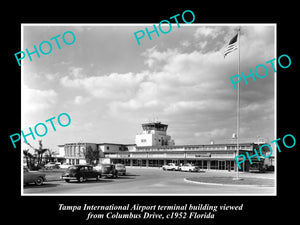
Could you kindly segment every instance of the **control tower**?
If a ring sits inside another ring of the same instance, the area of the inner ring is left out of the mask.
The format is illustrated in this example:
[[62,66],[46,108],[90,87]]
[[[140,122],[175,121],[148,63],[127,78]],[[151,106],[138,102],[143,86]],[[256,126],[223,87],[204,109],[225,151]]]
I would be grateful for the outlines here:
[[171,136],[167,135],[167,131],[168,125],[164,124],[160,122],[151,122],[147,123],[143,123],[142,126],[143,131],[141,134],[137,134],[135,140],[136,145],[137,147],[142,146],[140,147],[151,146],[171,146],[175,145],[174,140],[171,140]]

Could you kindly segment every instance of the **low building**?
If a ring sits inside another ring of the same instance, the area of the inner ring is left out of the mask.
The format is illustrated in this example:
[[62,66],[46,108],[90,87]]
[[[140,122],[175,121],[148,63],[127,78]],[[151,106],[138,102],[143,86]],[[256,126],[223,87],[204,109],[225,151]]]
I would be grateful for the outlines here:
[[[78,164],[82,164],[86,163],[85,157],[85,153],[86,149],[90,146],[93,150],[96,150],[98,147],[96,143],[84,143],[78,142],[80,143],[70,143],[64,144],[64,149],[66,161],[66,163],[73,164],[71,165]],[[104,156],[103,154],[102,156]]]
[[[107,143],[73,143],[64,145],[65,155],[68,163],[72,164],[85,163],[84,152],[88,145],[100,152],[100,157],[99,162],[123,163],[127,166],[150,167],[160,167],[165,164],[170,163],[182,164],[191,163],[198,166],[204,170],[222,170],[237,171],[237,165],[235,158],[238,154],[242,154],[246,155],[246,151],[250,156],[254,154],[254,149],[259,149],[260,145],[266,143],[261,141],[257,142],[253,141],[239,144],[239,150],[238,152],[236,143],[231,143],[215,144],[213,143],[205,145],[175,145],[170,135],[167,135],[167,131],[168,125],[157,122],[151,122],[142,124],[143,133],[137,134],[135,139],[136,143],[127,145],[123,144]],[[241,171],[248,171],[250,166],[249,160],[247,160],[241,164]],[[260,157],[261,158],[253,157],[251,162],[264,162],[264,158]],[[268,155],[268,148],[263,148],[264,155]]]
[[[152,146],[146,147],[138,147],[134,150],[123,152],[108,152],[104,154],[105,157],[110,159],[112,163],[122,163],[128,166],[153,167],[160,167],[165,164],[170,163],[182,164],[189,163],[196,165],[205,170],[236,170],[237,167],[235,157],[237,154],[237,146],[234,144],[211,144],[207,145],[188,145],[166,146],[156,147]],[[251,156],[253,153],[253,149],[259,147],[254,143],[241,143],[239,146],[239,154],[245,154],[247,151]],[[249,161],[245,161],[241,166],[243,171],[248,171],[250,165]],[[258,158],[252,158],[252,162],[257,162]],[[263,157],[259,159],[263,162]]]
[[59,145],[60,150],[63,146],[64,156],[65,154],[66,163],[73,164],[71,165],[78,164],[86,164],[85,153],[88,147],[90,147],[94,150],[98,150],[99,152],[100,160],[99,158],[100,163],[105,157],[105,153],[107,153],[119,151],[125,151],[129,149],[124,145],[123,144],[107,143],[91,143],[80,142],[76,143],[68,143],[63,145]]

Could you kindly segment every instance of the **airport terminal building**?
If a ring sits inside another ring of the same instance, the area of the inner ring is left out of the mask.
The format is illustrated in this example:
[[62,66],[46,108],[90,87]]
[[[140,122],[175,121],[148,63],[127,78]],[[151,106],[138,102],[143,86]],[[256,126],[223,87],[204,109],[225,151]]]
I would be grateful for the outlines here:
[[[72,164],[78,164],[85,163],[84,151],[90,145],[93,149],[97,149],[100,153],[100,162],[122,163],[127,166],[148,167],[160,167],[168,163],[173,162],[177,164],[191,163],[198,166],[204,170],[223,170],[236,171],[237,167],[235,156],[237,156],[237,146],[235,142],[230,143],[218,144],[213,143],[204,145],[175,145],[175,143],[167,133],[168,125],[157,122],[142,123],[142,133],[136,135],[135,144],[97,143],[72,143],[61,145],[59,146],[64,148],[66,162]],[[239,154],[246,154],[247,151],[250,156],[254,153],[254,148],[259,150],[259,146],[265,143],[261,141],[252,142],[239,144]],[[242,167],[241,171],[249,171],[250,163],[247,159],[243,164],[239,165]],[[257,157],[253,157],[252,162],[258,162]],[[259,162],[264,162],[265,159],[261,157]],[[264,155],[268,154],[266,151]]]

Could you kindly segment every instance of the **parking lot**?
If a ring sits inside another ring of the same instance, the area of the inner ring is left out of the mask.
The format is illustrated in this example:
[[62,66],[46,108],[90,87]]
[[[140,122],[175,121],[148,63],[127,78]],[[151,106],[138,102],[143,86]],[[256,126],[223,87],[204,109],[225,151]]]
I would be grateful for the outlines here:
[[[24,186],[23,191],[24,194],[50,195],[82,195],[86,194],[91,195],[127,195],[146,195],[151,194],[155,195],[159,194],[166,195],[170,194],[195,195],[270,195],[274,194],[275,186],[257,186],[247,185],[243,186],[239,185],[220,185],[206,184],[186,181],[186,178],[202,177],[208,179],[211,177],[221,177],[224,179],[231,179],[237,175],[234,172],[222,171],[190,172],[170,171],[164,171],[160,168],[150,168],[128,167],[126,176],[120,176],[116,179],[112,178],[101,178],[98,182],[95,179],[82,183],[75,181],[68,183],[62,180],[54,179],[46,174],[46,178],[50,181],[45,182],[42,186],[37,186],[32,184]],[[273,179],[275,175],[266,173],[260,174],[240,173],[240,177],[249,177],[261,179]]]

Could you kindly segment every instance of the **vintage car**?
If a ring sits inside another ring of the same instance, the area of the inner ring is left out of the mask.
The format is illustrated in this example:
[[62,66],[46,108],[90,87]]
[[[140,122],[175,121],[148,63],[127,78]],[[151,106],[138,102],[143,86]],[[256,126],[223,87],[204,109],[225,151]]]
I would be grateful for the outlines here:
[[115,167],[118,173],[118,175],[126,175],[126,168],[124,164],[115,164]]
[[118,176],[118,172],[115,165],[113,164],[109,164],[105,163],[107,164],[99,164],[96,166],[95,167],[96,170],[100,172],[103,176],[115,178],[119,177]]
[[65,164],[61,164],[60,167],[59,165],[60,169],[66,169],[70,167],[72,165],[68,163],[63,163]]
[[75,165],[68,167],[68,168],[62,175],[62,180],[63,178],[66,182],[70,182],[70,180],[76,180],[79,182],[85,182],[86,180],[94,178],[94,179],[99,180],[101,177],[101,173],[98,171],[94,169],[92,165]]
[[264,173],[266,170],[263,163],[257,162],[258,163],[254,162],[251,166],[250,164],[249,172],[252,173]]
[[164,170],[171,170],[176,171],[174,170],[179,170],[179,166],[174,163],[168,163],[167,165],[163,165],[162,168]]
[[23,168],[23,184],[25,185],[31,183],[35,183],[35,184],[40,186],[41,185],[42,185],[44,181],[46,181],[45,175],[46,176],[44,173],[41,173],[37,171],[29,171],[29,169],[27,168]]
[[193,165],[188,163],[189,164],[185,164],[179,167],[179,170],[182,171],[197,172],[199,172],[200,168],[199,170],[199,167]]
[[62,163],[56,162],[50,162],[45,165],[45,169],[59,169],[61,164]]

